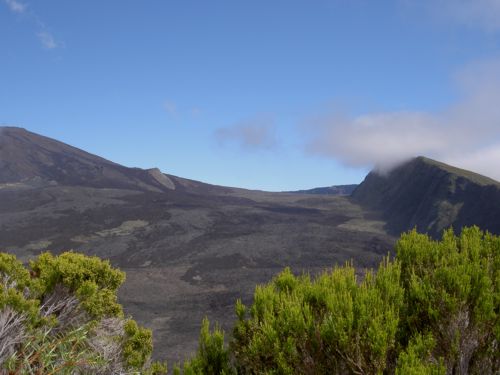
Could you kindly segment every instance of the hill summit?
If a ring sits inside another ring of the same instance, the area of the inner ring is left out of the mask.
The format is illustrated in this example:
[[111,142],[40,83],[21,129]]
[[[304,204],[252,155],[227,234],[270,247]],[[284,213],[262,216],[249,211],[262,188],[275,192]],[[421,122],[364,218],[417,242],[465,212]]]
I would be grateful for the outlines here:
[[354,191],[351,197],[355,201],[366,207],[380,212],[387,223],[385,228],[390,232],[397,234],[414,227],[436,237],[440,235],[443,229],[452,226],[457,232],[464,226],[477,225],[494,233],[500,233],[500,183],[487,177],[420,156],[413,159],[403,164],[386,174],[382,174],[376,171],[370,172],[365,179]]

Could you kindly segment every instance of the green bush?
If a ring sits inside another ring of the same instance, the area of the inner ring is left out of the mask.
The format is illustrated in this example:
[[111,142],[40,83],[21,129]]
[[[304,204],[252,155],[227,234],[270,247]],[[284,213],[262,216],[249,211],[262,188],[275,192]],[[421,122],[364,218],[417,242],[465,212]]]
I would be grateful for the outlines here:
[[134,320],[130,319],[126,321],[124,326],[125,336],[125,340],[123,344],[123,350],[124,358],[128,366],[134,368],[143,368],[152,353],[152,334],[150,330],[138,326]]
[[446,375],[446,370],[443,364],[442,359],[438,361],[434,360],[432,356],[432,351],[436,348],[435,341],[432,335],[428,334],[427,336],[418,335],[412,338],[405,350],[400,353],[397,362],[396,375]]
[[46,252],[30,262],[27,269],[11,255],[0,253],[0,338],[0,366],[16,374],[90,374],[98,373],[145,374],[161,374],[166,372],[166,366],[158,363],[148,366],[152,350],[152,336],[151,331],[138,326],[134,320],[124,319],[122,309],[117,300],[116,292],[125,279],[124,273],[111,267],[108,261],[71,252],[55,256]]
[[49,293],[58,285],[66,286],[73,293],[77,296],[83,307],[93,318],[101,318],[105,316],[123,316],[122,308],[117,302],[116,291],[125,279],[125,274],[121,271],[112,268],[108,261],[104,261],[97,257],[91,257],[71,252],[66,252],[56,257],[49,253],[44,253],[30,263],[31,272],[37,277],[32,282],[42,295]]
[[[198,352],[194,358],[185,362],[183,366],[183,373],[186,375],[230,375],[235,373],[234,369],[230,363],[229,351],[224,347],[224,333],[217,325],[211,333],[208,319],[206,317],[202,323],[200,335]],[[174,369],[174,374],[181,374],[181,369],[177,365]]]
[[479,373],[494,373],[500,370],[500,243],[500,238],[481,231],[476,227],[464,228],[459,238],[450,230],[445,232],[441,241],[433,241],[428,236],[412,232],[403,235],[396,246],[397,258],[401,264],[401,284],[405,290],[405,305],[400,331],[400,340],[402,345],[412,338],[421,334],[431,334],[436,343],[433,352],[434,358],[442,358],[448,372],[456,374]]
[[271,284],[256,289],[253,305],[246,314],[238,302],[239,319],[235,327],[231,349],[235,356],[238,370],[243,373],[262,373],[270,371],[277,374],[314,373],[344,374],[349,373],[380,373],[387,368],[386,358],[395,350],[399,315],[403,300],[403,291],[399,284],[399,264],[385,261],[376,275],[369,271],[359,283],[352,265],[334,269],[331,273],[325,273],[312,281],[309,276],[294,277],[288,268],[277,276]]

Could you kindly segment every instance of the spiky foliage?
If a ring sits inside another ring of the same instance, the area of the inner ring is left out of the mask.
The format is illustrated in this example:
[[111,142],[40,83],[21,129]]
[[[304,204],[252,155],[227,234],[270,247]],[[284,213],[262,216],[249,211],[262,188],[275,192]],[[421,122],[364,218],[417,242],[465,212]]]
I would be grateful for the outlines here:
[[264,373],[272,370],[275,374],[320,373],[340,374],[351,373],[380,373],[388,367],[386,359],[395,349],[399,314],[403,301],[403,291],[399,284],[399,264],[385,261],[377,274],[369,272],[361,283],[357,280],[354,268],[350,265],[336,269],[313,280],[306,275],[297,278],[287,269],[266,286],[257,287],[252,307],[248,311],[239,303],[237,308],[239,320],[234,330],[233,352],[241,373]]
[[149,365],[149,359],[152,352],[152,340],[151,331],[138,326],[134,320],[124,318],[122,308],[117,302],[116,292],[125,279],[124,273],[111,267],[108,261],[71,252],[55,256],[45,253],[30,262],[30,267],[26,268],[11,255],[0,253],[0,373],[33,374],[160,374],[166,372],[166,367],[159,364]]
[[174,374],[178,375],[182,373],[185,375],[230,375],[236,373],[230,362],[229,352],[224,343],[224,332],[216,325],[212,332],[210,329],[210,323],[206,317],[202,322],[199,340],[199,346],[196,355],[190,360],[184,362],[182,370],[179,366],[174,366]]
[[405,307],[401,326],[400,339],[403,345],[408,339],[420,334],[432,334],[435,344],[432,354],[434,358],[443,358],[448,374],[493,373],[500,370],[500,238],[481,231],[476,227],[464,228],[460,236],[455,236],[451,230],[445,232],[441,241],[435,241],[426,236],[413,231],[402,236],[396,247],[397,257],[401,265],[401,284],[405,290]]

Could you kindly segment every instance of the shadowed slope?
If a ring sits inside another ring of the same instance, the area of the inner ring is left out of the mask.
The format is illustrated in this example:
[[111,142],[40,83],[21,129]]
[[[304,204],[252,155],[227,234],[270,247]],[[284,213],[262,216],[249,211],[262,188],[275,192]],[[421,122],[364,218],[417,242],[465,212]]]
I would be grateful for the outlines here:
[[386,228],[395,235],[416,226],[420,231],[424,231],[434,236],[438,236],[444,228],[451,226],[457,230],[466,225],[477,225],[494,233],[500,233],[500,183],[487,177],[451,166],[423,157],[418,157],[394,169],[386,175],[380,174],[372,171],[352,194],[352,199],[364,206],[381,212],[383,217],[387,222]]

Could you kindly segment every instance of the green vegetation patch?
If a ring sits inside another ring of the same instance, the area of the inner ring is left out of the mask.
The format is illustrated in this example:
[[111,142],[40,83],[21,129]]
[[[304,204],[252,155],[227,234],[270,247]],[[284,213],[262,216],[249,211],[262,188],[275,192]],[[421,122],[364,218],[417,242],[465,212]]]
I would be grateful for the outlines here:
[[124,318],[121,305],[117,301],[116,292],[125,279],[124,273],[111,267],[108,261],[71,252],[67,252],[57,256],[46,252],[30,262],[29,267],[25,267],[12,255],[0,253],[0,338],[0,366],[14,374],[160,374],[166,372],[166,366],[158,363],[150,364],[152,349],[152,331],[138,326],[134,320]]

